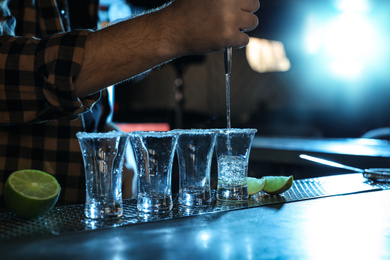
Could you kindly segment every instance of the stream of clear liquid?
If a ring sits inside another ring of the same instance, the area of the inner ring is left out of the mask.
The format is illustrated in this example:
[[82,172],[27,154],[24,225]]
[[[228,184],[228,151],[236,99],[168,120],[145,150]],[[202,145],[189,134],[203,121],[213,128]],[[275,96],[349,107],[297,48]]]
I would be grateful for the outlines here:
[[232,48],[226,48],[224,52],[225,75],[226,89],[226,107],[227,115],[226,113],[227,119],[227,128],[230,129],[231,127],[231,113],[230,94],[230,76],[231,72],[232,54]]
[[230,129],[231,127],[231,116],[230,99],[230,74],[228,73],[229,74],[225,74],[226,80],[226,106],[227,124],[227,128]]

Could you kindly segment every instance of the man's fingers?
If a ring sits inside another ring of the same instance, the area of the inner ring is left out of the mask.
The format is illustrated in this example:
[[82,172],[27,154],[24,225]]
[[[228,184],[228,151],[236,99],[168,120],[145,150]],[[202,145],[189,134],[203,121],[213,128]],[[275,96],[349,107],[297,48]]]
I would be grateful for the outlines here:
[[240,33],[239,37],[235,38],[237,39],[237,42],[231,45],[233,46],[230,46],[235,48],[238,49],[245,47],[249,42],[249,37],[246,33],[240,32]]
[[259,0],[239,0],[237,1],[241,1],[242,5],[241,9],[244,11],[252,13],[256,12],[260,7],[260,3]]
[[251,31],[257,27],[259,22],[258,18],[256,15],[252,14],[248,14],[244,16],[243,16],[241,24],[242,24],[239,29],[243,32],[247,32]]

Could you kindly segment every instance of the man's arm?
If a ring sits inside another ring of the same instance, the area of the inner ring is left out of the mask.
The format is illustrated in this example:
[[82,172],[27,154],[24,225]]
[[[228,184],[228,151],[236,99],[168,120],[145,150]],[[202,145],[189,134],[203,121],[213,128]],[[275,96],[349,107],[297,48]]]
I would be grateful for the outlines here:
[[258,0],[177,0],[160,10],[118,23],[103,29],[90,33],[87,38],[85,49],[84,59],[81,70],[75,81],[76,90],[80,98],[87,96],[111,85],[132,77],[170,60],[181,56],[205,53],[221,50],[229,46],[237,48],[245,46],[249,40],[245,32],[254,29],[258,23],[257,17],[253,14],[259,7]]

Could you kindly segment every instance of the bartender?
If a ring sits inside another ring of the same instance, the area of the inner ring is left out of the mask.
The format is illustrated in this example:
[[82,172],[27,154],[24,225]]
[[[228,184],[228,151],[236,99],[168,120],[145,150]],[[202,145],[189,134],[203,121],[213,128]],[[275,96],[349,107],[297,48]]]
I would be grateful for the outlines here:
[[[85,185],[84,168],[79,145],[75,134],[80,131],[101,132],[117,129],[111,121],[112,109],[108,87],[119,82],[133,77],[171,60],[182,56],[203,54],[221,50],[227,47],[241,48],[250,41],[246,32],[257,27],[258,19],[254,13],[259,7],[259,0],[175,0],[137,17],[129,18],[101,29],[97,28],[99,0],[54,0],[50,1],[36,0],[0,0],[0,202],[5,181],[13,171],[24,169],[36,169],[55,175],[62,188],[59,202],[63,204],[81,203],[85,201]],[[124,198],[132,197],[132,170],[124,171]],[[81,14],[81,20],[73,19]]]

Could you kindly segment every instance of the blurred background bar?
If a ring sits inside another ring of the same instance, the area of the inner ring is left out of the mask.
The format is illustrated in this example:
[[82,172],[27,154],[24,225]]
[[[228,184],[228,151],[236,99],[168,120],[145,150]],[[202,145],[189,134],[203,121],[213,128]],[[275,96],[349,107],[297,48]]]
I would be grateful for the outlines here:
[[[259,22],[258,28],[250,33],[251,41],[246,48],[234,51],[231,80],[231,97],[232,127],[254,127],[259,130],[258,135],[266,136],[334,137],[359,138],[369,130],[390,126],[390,76],[389,33],[388,27],[390,16],[388,12],[390,2],[385,0],[298,0],[294,1],[282,0],[263,0],[258,12]],[[174,129],[177,125],[175,121],[181,120],[180,127],[226,127],[225,116],[226,112],[223,64],[223,52],[203,56],[187,57],[170,62],[136,79],[121,84],[116,87],[116,107],[115,120],[119,122],[166,122]],[[165,1],[134,1],[129,1],[134,13],[161,5]]]
[[[260,9],[256,13],[259,18],[259,26],[250,33],[250,44],[244,48],[234,50],[231,78],[231,113],[232,127],[249,127],[258,129],[253,146],[253,159],[262,172],[253,174],[281,174],[298,171],[304,177],[310,173],[299,168],[302,163],[309,167],[308,162],[301,162],[298,155],[303,148],[319,155],[330,155],[333,160],[363,168],[378,167],[389,167],[388,141],[390,137],[390,36],[390,0],[262,0]],[[189,56],[174,60],[138,77],[115,86],[115,107],[114,120],[120,124],[166,124],[170,128],[226,128],[226,109],[223,52],[202,56]],[[101,10],[104,18],[110,21],[129,15],[134,15],[145,10],[158,7],[168,1],[119,0],[115,1],[105,0],[106,4]],[[383,139],[376,145],[360,144],[359,149],[354,151],[355,145],[362,137],[372,139]],[[318,165],[313,168],[312,174],[321,172]],[[117,7],[126,4],[126,9]],[[322,142],[313,144],[314,139]],[[378,152],[373,154],[371,148]]]

